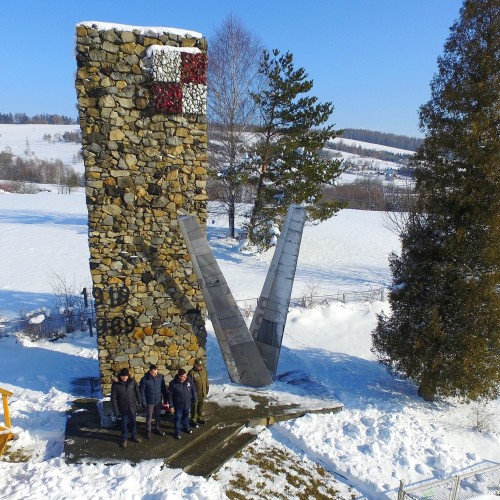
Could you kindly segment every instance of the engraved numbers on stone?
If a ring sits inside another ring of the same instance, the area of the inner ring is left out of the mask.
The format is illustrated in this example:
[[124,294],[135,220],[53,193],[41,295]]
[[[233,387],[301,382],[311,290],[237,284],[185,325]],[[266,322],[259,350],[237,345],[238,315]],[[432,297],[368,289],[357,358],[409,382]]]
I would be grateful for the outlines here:
[[[103,306],[106,302],[111,307],[115,307],[122,306],[127,304],[130,296],[130,291],[124,284],[117,286],[110,286],[106,291],[102,288],[93,287],[92,293],[95,300],[96,307]],[[110,320],[102,317],[97,318],[97,325],[98,331],[102,334],[106,334],[119,335],[123,333],[131,333],[134,329],[137,323],[135,317],[130,315],[123,317],[115,317]]]
[[[128,301],[130,296],[130,292],[128,288],[124,284],[119,286],[111,286],[108,288],[109,306],[114,307],[125,305]],[[94,287],[92,293],[97,307],[104,304],[106,300],[104,289]]]
[[136,325],[136,320],[133,316],[129,316],[123,317],[116,317],[109,321],[105,318],[97,318],[97,325],[98,331],[102,334],[106,334],[119,335],[123,333],[127,334],[132,332]]
[[128,302],[130,294],[129,289],[125,286],[118,287],[109,287],[110,305],[112,307],[114,307],[126,304]]

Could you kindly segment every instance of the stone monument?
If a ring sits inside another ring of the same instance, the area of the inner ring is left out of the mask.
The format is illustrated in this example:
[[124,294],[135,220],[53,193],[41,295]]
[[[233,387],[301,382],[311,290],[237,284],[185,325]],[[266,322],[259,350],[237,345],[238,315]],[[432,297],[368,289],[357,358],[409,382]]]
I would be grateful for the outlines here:
[[179,214],[196,214],[204,227],[206,220],[207,140],[206,117],[206,92],[207,42],[199,33],[172,28],[138,27],[84,21],[76,26],[76,86],[85,170],[89,233],[90,265],[96,309],[99,361],[102,391],[104,395],[109,393],[112,376],[123,367],[131,368],[138,379],[152,364],[171,377],[179,367],[189,368],[196,358],[205,358],[206,331],[204,325],[205,306],[196,275],[177,223]]

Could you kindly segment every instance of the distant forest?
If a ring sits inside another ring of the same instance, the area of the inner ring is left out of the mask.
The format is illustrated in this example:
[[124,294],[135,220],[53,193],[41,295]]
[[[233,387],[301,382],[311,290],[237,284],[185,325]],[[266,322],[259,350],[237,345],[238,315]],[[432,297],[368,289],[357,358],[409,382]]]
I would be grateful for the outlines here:
[[357,140],[370,143],[402,149],[413,151],[416,151],[423,142],[423,139],[416,138],[400,135],[362,129],[345,129],[341,138]]
[[62,125],[69,125],[76,124],[79,122],[72,118],[66,116],[55,114],[42,114],[31,116],[31,117],[24,113],[6,113],[8,114],[0,113],[0,124],[39,124]]

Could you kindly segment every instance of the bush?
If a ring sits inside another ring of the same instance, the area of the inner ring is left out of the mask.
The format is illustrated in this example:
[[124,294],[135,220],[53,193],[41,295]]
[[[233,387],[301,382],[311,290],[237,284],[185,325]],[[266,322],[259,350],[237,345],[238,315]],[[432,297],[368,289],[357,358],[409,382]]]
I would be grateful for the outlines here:
[[68,142],[81,143],[82,139],[80,130],[75,130],[73,131],[68,131],[63,133],[62,137],[63,141]]
[[300,303],[302,307],[308,309],[312,309],[318,302],[317,300],[320,294],[320,284],[310,282],[305,285],[300,298]]
[[34,194],[39,192],[39,189],[37,185],[23,182],[10,181],[12,182],[4,182],[0,183],[0,191],[4,191],[9,193],[26,194]]

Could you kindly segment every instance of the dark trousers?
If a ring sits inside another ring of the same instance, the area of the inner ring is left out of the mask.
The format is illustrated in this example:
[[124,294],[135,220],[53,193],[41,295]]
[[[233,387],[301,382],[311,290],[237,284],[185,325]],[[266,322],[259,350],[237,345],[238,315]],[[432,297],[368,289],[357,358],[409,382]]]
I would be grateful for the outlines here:
[[191,405],[191,419],[195,424],[198,420],[203,418],[204,399],[203,397],[199,398],[197,402],[192,402]]
[[159,430],[160,428],[161,414],[161,410],[163,406],[161,402],[154,404],[147,404],[146,409],[146,428],[149,433],[151,431],[151,427],[153,416],[155,420],[155,430]]
[[128,439],[128,427],[130,424],[130,430],[132,439],[137,436],[136,416],[133,412],[129,412],[121,415],[121,437],[124,441]]
[[179,435],[181,430],[181,422],[184,430],[189,430],[189,418],[190,410],[189,406],[179,407],[175,406],[174,415],[174,430],[176,435]]

